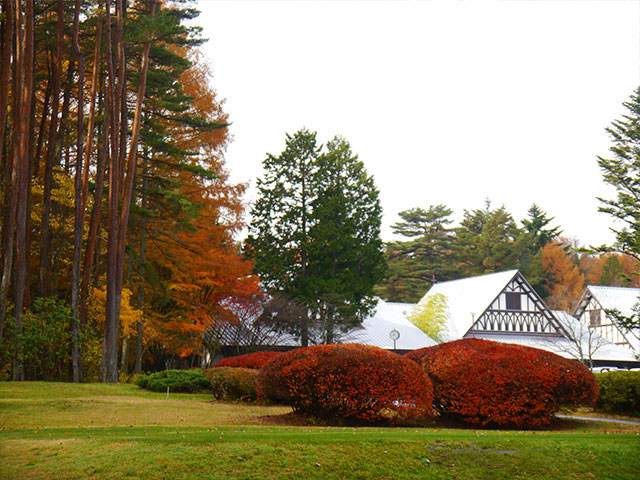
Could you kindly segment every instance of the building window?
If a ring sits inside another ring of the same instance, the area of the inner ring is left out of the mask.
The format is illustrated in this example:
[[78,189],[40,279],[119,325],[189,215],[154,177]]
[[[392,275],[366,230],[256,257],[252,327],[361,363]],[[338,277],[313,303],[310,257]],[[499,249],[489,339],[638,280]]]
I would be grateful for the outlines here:
[[509,292],[505,294],[506,296],[506,310],[516,310],[521,311],[521,295],[522,294],[518,293]]
[[591,327],[596,327],[600,325],[601,323],[601,309],[594,309],[589,311],[590,328]]

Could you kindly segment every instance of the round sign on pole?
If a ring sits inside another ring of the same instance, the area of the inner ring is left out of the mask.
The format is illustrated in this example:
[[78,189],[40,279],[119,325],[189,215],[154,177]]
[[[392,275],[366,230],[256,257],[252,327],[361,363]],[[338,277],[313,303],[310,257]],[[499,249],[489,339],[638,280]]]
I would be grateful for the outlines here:
[[396,342],[399,338],[400,337],[400,333],[398,330],[394,329],[389,332],[389,336],[393,341],[394,344],[393,349],[396,350]]

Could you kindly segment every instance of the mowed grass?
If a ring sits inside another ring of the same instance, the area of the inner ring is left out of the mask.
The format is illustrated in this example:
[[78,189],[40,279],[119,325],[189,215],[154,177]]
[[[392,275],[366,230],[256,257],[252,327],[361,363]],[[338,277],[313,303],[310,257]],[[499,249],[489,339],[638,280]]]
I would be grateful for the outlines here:
[[207,395],[167,395],[145,392],[132,385],[82,385],[39,383],[0,383],[0,479],[389,479],[636,479],[640,470],[640,428],[633,426],[564,421],[545,431],[507,431],[442,428],[436,424],[418,428],[368,428],[285,425],[290,409],[285,407],[216,403]]

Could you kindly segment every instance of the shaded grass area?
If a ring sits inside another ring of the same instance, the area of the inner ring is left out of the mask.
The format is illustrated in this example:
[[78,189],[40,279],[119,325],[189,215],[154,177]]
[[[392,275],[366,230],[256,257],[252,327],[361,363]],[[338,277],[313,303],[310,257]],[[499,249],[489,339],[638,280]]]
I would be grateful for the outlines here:
[[506,431],[440,428],[366,428],[315,426],[304,425],[302,418],[293,426],[276,425],[279,419],[291,418],[290,409],[283,407],[212,403],[207,395],[177,395],[166,401],[166,396],[139,391],[136,387],[124,385],[15,384],[1,383],[0,391],[0,479],[53,479],[224,479],[296,479],[303,477],[310,479],[454,479],[635,479],[640,468],[640,429],[621,425],[613,427],[586,422],[559,421],[556,431]]
[[289,407],[214,403],[210,394],[170,394],[167,401],[165,393],[154,393],[129,384],[80,384],[33,382],[13,383],[0,383],[0,429],[18,429],[23,428],[121,426],[169,426],[178,425],[207,426],[212,425],[261,423],[257,418],[267,415],[274,415],[291,412]]

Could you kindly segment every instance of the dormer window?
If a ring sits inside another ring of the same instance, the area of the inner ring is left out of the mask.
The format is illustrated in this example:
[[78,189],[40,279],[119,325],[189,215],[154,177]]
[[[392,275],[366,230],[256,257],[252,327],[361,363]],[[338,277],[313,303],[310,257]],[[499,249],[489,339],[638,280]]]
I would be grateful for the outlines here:
[[506,299],[506,310],[512,310],[521,311],[521,294],[512,292],[505,293]]

